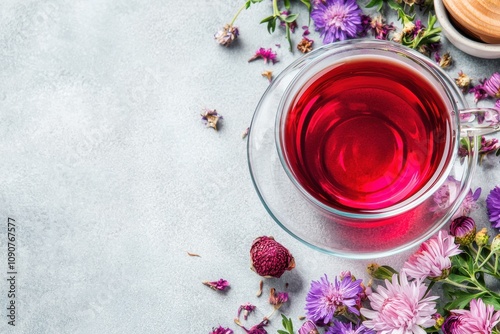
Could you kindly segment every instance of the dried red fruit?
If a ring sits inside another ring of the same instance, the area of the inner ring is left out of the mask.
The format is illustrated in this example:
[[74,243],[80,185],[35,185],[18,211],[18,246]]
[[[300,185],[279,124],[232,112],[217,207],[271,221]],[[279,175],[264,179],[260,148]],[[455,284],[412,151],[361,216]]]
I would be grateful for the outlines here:
[[251,260],[252,264],[251,269],[261,276],[279,278],[287,270],[292,270],[295,266],[294,258],[288,250],[282,245],[276,241],[275,241],[273,237],[262,236],[255,239],[252,244],[250,252]]

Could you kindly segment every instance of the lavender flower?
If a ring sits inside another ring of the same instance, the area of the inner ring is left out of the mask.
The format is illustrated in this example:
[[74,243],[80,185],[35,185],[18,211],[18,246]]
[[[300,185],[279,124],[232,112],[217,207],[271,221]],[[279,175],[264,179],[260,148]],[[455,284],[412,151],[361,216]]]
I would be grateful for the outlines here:
[[316,27],[316,30],[320,32],[320,37],[323,37],[323,43],[326,44],[340,40],[344,40],[356,37],[358,33],[362,31],[361,16],[362,12],[355,0],[326,0],[315,4],[310,16],[314,22]]
[[441,229],[438,234],[421,244],[419,249],[404,263],[402,270],[405,274],[412,278],[419,279],[423,279],[428,278],[433,280],[437,280],[445,278],[449,275],[451,264],[450,257],[458,254],[462,252],[454,241],[454,237]]
[[496,98],[500,98],[500,73],[496,72],[488,79],[484,82],[483,87],[484,91],[490,96]]
[[495,312],[493,305],[487,305],[480,299],[473,299],[470,303],[470,310],[459,309],[451,311],[452,315],[445,322],[442,329],[444,334],[475,333],[492,333],[493,328],[500,322],[500,311]]
[[462,216],[453,220],[450,226],[450,234],[455,236],[455,240],[458,244],[463,245],[467,245],[471,244],[474,240],[476,235],[476,226],[475,221],[470,217]]
[[500,229],[500,187],[497,186],[493,189],[492,189],[487,197],[486,202],[487,210],[490,222],[492,223],[492,227]]
[[335,320],[332,326],[328,328],[328,329],[325,334],[375,334],[376,332],[368,328],[361,324],[355,325],[354,326],[352,322],[346,323],[336,320]]
[[239,31],[237,27],[227,24],[225,26],[214,35],[214,37],[216,40],[220,45],[228,47],[236,40],[239,35]]
[[264,63],[272,62],[274,64],[279,61],[275,58],[277,58],[277,54],[270,48],[266,49],[261,47],[255,53],[248,61],[249,62],[253,61],[260,58],[264,60]]
[[228,281],[221,278],[217,281],[207,281],[201,282],[205,285],[206,285],[212,289],[215,290],[223,291],[224,290],[230,285]]
[[390,334],[426,334],[424,329],[435,325],[435,320],[432,316],[436,313],[436,303],[433,301],[439,298],[436,296],[425,297],[427,286],[420,280],[409,282],[405,274],[400,276],[398,281],[398,277],[395,273],[392,278],[392,282],[385,280],[386,287],[379,287],[377,292],[371,294],[369,297],[371,309],[361,308],[361,314],[370,320],[363,321],[363,325],[379,333]]
[[364,292],[361,286],[361,280],[352,280],[352,276],[346,276],[340,282],[336,276],[335,280],[332,284],[328,279],[327,274],[318,281],[312,281],[310,289],[306,297],[306,305],[305,307],[308,318],[316,322],[322,322],[326,324],[337,314],[341,314],[347,310],[359,316],[359,311],[356,307],[360,298],[360,294]]
[[310,320],[309,320],[305,322],[298,331],[298,334],[319,334],[319,332],[316,325]]
[[216,328],[213,328],[211,332],[208,334],[231,334],[235,333],[229,328],[225,328],[221,326],[220,326]]

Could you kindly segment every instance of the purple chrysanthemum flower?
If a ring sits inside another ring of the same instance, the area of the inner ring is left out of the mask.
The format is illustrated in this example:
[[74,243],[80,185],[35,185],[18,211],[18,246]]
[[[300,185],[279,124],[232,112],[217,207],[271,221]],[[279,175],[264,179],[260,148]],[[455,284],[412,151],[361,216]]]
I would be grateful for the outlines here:
[[496,72],[488,79],[484,82],[483,87],[484,91],[490,96],[496,98],[500,98],[500,73]]
[[208,334],[231,334],[235,333],[229,328],[225,328],[221,326],[220,326],[216,328],[213,328],[211,332]]
[[361,324],[357,325],[353,325],[351,322],[347,323],[336,320],[335,319],[332,326],[328,328],[328,329],[325,334],[375,334],[376,332],[371,329],[368,328]]
[[437,295],[425,297],[427,286],[420,280],[409,282],[405,274],[400,276],[398,282],[398,277],[395,273],[392,278],[392,282],[386,279],[385,282],[386,287],[379,286],[376,292],[371,294],[369,297],[371,309],[361,308],[361,314],[370,320],[363,321],[363,325],[374,330],[378,333],[391,334],[426,334],[425,328],[434,326],[436,321],[433,316],[436,312],[436,304],[434,300],[438,299]]
[[448,334],[475,333],[492,333],[493,328],[500,322],[500,311],[495,312],[494,307],[486,304],[480,299],[473,299],[470,303],[470,310],[459,309],[457,310],[451,310],[451,315],[445,322],[442,327],[443,333]]
[[462,252],[459,248],[459,245],[455,244],[453,236],[442,230],[436,235],[420,245],[420,247],[403,265],[402,271],[411,278],[419,279],[423,279],[427,278],[435,280],[446,278],[449,274],[451,266],[451,262],[450,257],[461,253]]
[[311,12],[311,19],[315,22],[316,30],[320,32],[320,37],[323,37],[323,43],[326,44],[340,40],[344,40],[356,37],[358,33],[362,31],[362,25],[361,18],[362,12],[355,0],[327,0],[316,4]]
[[310,320],[309,320],[305,322],[298,331],[298,334],[319,334],[319,332],[316,325]]
[[203,284],[208,286],[209,287],[214,290],[218,290],[222,291],[226,289],[230,285],[228,281],[221,278],[217,281],[206,281],[202,282]]
[[326,324],[338,313],[344,312],[347,310],[359,316],[359,311],[356,307],[360,298],[360,294],[364,292],[361,286],[361,280],[352,280],[352,276],[347,276],[340,280],[336,277],[334,282],[330,282],[326,274],[318,281],[312,281],[310,289],[306,297],[306,305],[305,307],[308,318],[316,322],[322,322]]
[[500,187],[497,186],[493,189],[492,189],[487,197],[486,202],[487,210],[490,222],[491,222],[492,226],[492,227],[500,229]]

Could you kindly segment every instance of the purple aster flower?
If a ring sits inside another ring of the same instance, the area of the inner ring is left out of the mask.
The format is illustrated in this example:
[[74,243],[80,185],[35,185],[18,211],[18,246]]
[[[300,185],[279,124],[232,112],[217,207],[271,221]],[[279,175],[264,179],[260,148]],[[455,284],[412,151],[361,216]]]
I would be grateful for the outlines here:
[[239,31],[237,27],[227,24],[225,26],[214,35],[214,37],[216,40],[220,45],[228,47],[236,40],[239,35]]
[[205,285],[206,285],[212,289],[215,290],[223,291],[224,290],[230,285],[228,281],[221,278],[217,281],[207,281],[201,282]]
[[492,189],[487,197],[486,202],[487,210],[490,222],[492,223],[492,227],[500,229],[500,187],[497,186],[493,189]]
[[255,53],[248,61],[249,62],[253,61],[260,58],[264,60],[264,63],[272,62],[274,64],[279,61],[275,58],[277,58],[277,54],[270,48],[266,49],[261,47]]
[[308,318],[316,322],[322,322],[326,324],[337,314],[341,314],[347,310],[359,316],[359,311],[357,307],[360,297],[363,292],[361,285],[361,280],[352,280],[352,276],[347,276],[340,280],[336,277],[334,282],[330,282],[326,274],[318,281],[312,281],[310,289],[306,297],[306,305],[305,307]]
[[248,317],[248,316],[251,312],[255,310],[256,306],[251,304],[247,302],[246,304],[240,305],[239,309],[238,307],[238,311],[237,315],[239,319],[241,312],[243,312],[243,316],[246,321]]
[[220,326],[216,328],[213,328],[211,332],[208,334],[231,334],[235,333],[229,328],[225,328],[221,326]]
[[344,40],[356,37],[358,33],[362,31],[361,16],[362,12],[355,0],[325,0],[327,1],[317,3],[311,13],[311,19],[315,22],[316,30],[320,32],[320,37],[323,37],[323,43],[326,44],[340,40]]
[[470,303],[470,310],[459,309],[457,310],[451,310],[451,316],[445,322],[442,329],[444,334],[475,333],[492,333],[493,328],[500,322],[500,311],[495,312],[493,306],[485,304],[482,299],[473,299]]
[[428,278],[433,280],[437,280],[445,278],[449,275],[451,264],[450,257],[461,253],[462,252],[459,248],[459,245],[455,244],[455,238],[442,230],[437,233],[438,234],[421,244],[419,248],[403,265],[402,271],[411,278],[420,279]]
[[461,245],[467,245],[471,244],[474,240],[476,235],[476,226],[475,222],[471,217],[461,216],[462,217],[455,218],[452,222],[450,226],[450,234],[455,236],[455,242]]
[[298,331],[298,334],[319,334],[319,332],[316,325],[310,320],[309,320],[305,322]]
[[496,98],[500,98],[500,73],[496,72],[488,79],[484,82],[483,87],[484,91],[490,96]]
[[368,328],[361,324],[355,325],[351,322],[347,323],[336,320],[335,319],[332,326],[328,328],[328,329],[325,334],[375,334],[376,332],[371,329]]
[[435,325],[436,320],[432,317],[436,312],[436,304],[434,300],[438,299],[437,295],[425,297],[426,293],[427,287],[421,280],[415,280],[410,283],[405,275],[401,275],[398,282],[398,277],[395,273],[392,278],[392,282],[386,279],[385,282],[386,287],[379,286],[377,291],[369,296],[370,304],[372,309],[362,308],[360,313],[369,320],[364,321],[363,325],[379,333],[390,334],[411,334],[415,333],[422,334],[426,333],[424,329]]
[[472,212],[478,209],[479,207],[477,203],[481,193],[481,188],[477,188],[473,194],[472,189],[470,189],[459,208],[452,218],[452,220],[462,216],[469,216],[471,212]]

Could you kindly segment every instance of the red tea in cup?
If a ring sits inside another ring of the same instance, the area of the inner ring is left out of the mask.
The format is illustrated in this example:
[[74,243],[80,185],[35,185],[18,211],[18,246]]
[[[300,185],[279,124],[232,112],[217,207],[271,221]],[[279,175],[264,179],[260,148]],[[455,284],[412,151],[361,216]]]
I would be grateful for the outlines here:
[[290,173],[298,185],[310,196],[330,208],[353,213],[385,209],[412,199],[432,187],[442,175],[443,170],[451,160],[453,135],[450,109],[439,92],[427,77],[407,64],[376,56],[357,56],[338,62],[316,74],[305,83],[290,100],[281,130],[281,147]]

